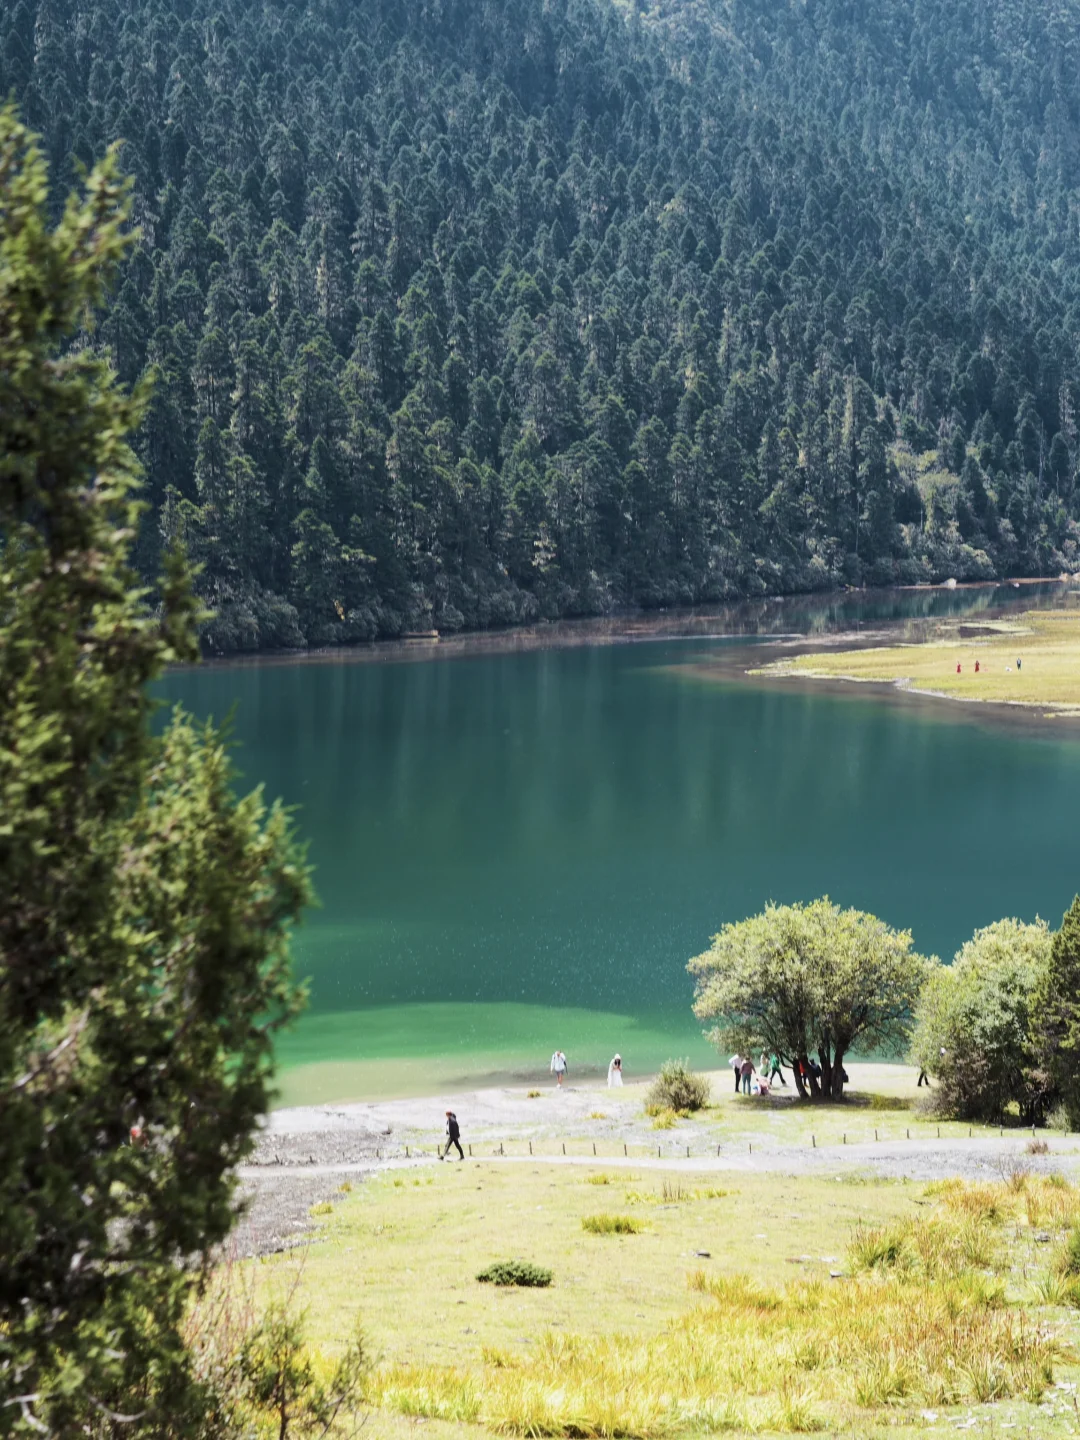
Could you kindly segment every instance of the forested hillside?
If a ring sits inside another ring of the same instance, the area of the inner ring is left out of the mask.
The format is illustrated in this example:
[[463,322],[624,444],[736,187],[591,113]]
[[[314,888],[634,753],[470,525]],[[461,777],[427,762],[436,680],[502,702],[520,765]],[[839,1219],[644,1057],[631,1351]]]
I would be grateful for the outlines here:
[[0,14],[0,84],[44,138],[59,198],[84,164],[121,136],[143,239],[94,343],[108,348],[124,381],[154,365],[157,385],[140,441],[150,503],[138,550],[150,577],[165,539],[181,534],[200,563],[214,649],[327,642],[750,593],[1080,567],[1080,189],[1080,3],[817,0],[663,0],[651,11],[580,0],[16,0]]

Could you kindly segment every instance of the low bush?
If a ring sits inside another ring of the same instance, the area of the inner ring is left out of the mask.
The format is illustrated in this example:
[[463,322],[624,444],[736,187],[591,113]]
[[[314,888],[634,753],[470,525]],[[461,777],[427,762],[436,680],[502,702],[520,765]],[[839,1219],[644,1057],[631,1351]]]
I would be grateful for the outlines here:
[[652,1128],[656,1130],[666,1130],[674,1127],[679,1116],[677,1112],[670,1108],[650,1108],[649,1112],[652,1116]]
[[648,1106],[675,1111],[697,1111],[708,1105],[711,1098],[710,1086],[707,1078],[691,1072],[686,1061],[669,1059],[663,1065],[647,1094],[646,1101]]
[[1033,1139],[1028,1141],[1025,1147],[1026,1153],[1033,1155],[1044,1155],[1049,1153],[1050,1148],[1048,1142],[1043,1139]]
[[603,1213],[595,1215],[587,1216],[582,1219],[582,1227],[586,1232],[596,1234],[633,1234],[640,1233],[643,1227],[634,1217]]
[[512,1259],[495,1262],[479,1273],[476,1278],[480,1283],[489,1283],[499,1286],[515,1286],[533,1288],[546,1288],[552,1284],[553,1271],[523,1260]]

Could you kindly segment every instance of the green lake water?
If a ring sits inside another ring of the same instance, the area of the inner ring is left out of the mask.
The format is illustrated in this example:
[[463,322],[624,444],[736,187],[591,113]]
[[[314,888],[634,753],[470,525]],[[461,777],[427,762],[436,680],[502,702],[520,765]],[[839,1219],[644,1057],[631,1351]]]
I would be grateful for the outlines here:
[[[686,629],[634,643],[376,660],[341,655],[283,663],[208,666],[167,676],[161,692],[201,716],[233,714],[243,776],[297,807],[321,901],[295,937],[297,968],[311,978],[312,1009],[281,1045],[284,1101],[362,1097],[505,1076],[540,1079],[554,1047],[565,1049],[573,1073],[597,1072],[619,1049],[629,1077],[654,1069],[669,1054],[716,1062],[692,1018],[686,963],[722,924],[777,902],[829,895],[913,930],[917,946],[949,957],[975,927],[1008,913],[1057,921],[1079,886],[1080,738],[973,721],[944,705],[748,682],[735,676],[755,659],[745,639],[703,634],[699,616]],[[914,600],[873,597],[832,607],[800,603],[766,617],[778,629],[814,630],[902,616]],[[982,606],[987,594],[966,592],[940,604]]]

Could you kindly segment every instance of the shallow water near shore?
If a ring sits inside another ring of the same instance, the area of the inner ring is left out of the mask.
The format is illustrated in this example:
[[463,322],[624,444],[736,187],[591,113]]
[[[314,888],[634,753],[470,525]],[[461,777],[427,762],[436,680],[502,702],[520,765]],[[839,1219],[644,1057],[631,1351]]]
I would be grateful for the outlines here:
[[751,606],[596,631],[559,627],[564,641],[436,648],[416,663],[400,663],[404,651],[346,653],[176,671],[162,681],[161,694],[202,716],[235,714],[233,729],[244,779],[296,806],[322,902],[295,937],[297,968],[312,979],[312,1010],[281,1044],[283,1102],[419,1093],[451,1083],[542,1080],[553,1048],[567,1051],[572,1072],[598,1074],[617,1049],[635,1076],[678,1054],[704,1065],[713,1056],[692,1016],[686,963],[722,924],[777,902],[829,895],[913,930],[916,946],[948,957],[975,927],[1007,913],[1057,922],[1077,887],[1075,816],[1080,805],[1080,736],[968,723],[940,705],[897,705],[863,693],[847,696],[742,679],[770,648],[758,632],[814,634],[997,606],[1053,599],[1054,591],[911,592]]

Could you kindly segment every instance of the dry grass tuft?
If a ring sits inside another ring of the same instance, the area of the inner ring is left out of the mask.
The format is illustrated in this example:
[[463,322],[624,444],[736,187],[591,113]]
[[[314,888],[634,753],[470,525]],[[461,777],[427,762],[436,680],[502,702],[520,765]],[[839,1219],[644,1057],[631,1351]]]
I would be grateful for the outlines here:
[[618,1234],[638,1234],[644,1229],[643,1224],[632,1217],[605,1213],[582,1217],[582,1229],[589,1233],[605,1235]]

